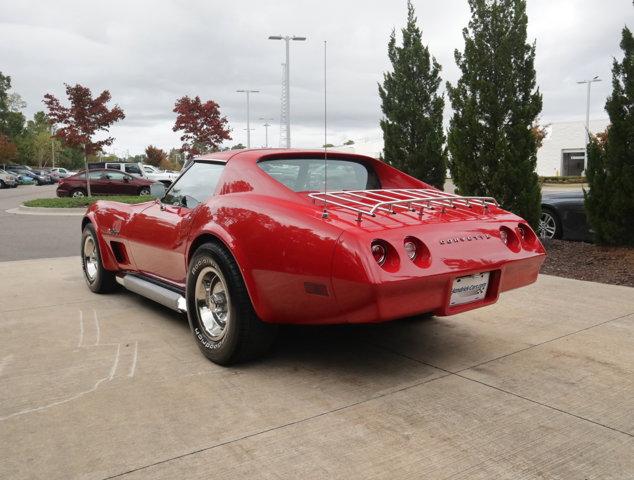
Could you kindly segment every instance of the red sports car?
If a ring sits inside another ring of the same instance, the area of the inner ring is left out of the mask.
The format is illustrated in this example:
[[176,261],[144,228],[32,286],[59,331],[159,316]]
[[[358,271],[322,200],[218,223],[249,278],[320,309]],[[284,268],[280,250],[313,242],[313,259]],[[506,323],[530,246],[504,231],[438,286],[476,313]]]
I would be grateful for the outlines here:
[[262,149],[213,153],[196,158],[166,192],[161,183],[152,187],[157,200],[133,205],[101,200],[90,207],[84,217],[81,254],[86,281],[92,292],[101,293],[114,289],[117,284],[187,315],[193,335],[202,352],[215,363],[226,364],[255,356],[267,350],[274,338],[276,324],[323,324],[380,322],[426,313],[449,315],[496,303],[499,293],[535,282],[546,252],[525,220],[500,208],[492,197],[462,197],[440,191],[378,160],[359,155],[329,152],[325,161],[323,151]]
[[[117,170],[107,169],[91,169],[89,173],[91,190],[91,194],[96,195],[149,195],[153,181],[130,175]],[[86,175],[83,171],[68,177],[60,179],[56,192],[58,197],[83,197],[87,195],[87,186]]]

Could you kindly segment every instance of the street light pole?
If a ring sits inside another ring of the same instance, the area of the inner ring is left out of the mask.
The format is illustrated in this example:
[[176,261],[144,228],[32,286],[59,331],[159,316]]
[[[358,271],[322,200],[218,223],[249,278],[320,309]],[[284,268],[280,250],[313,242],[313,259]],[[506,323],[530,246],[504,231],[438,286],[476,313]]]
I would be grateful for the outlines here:
[[259,90],[240,89],[235,92],[241,93],[245,93],[246,95],[247,118],[247,148],[250,148],[250,130],[251,132],[250,125],[250,93],[259,93]]
[[285,92],[285,124],[284,126],[286,130],[286,148],[290,148],[291,144],[290,125],[290,70],[289,47],[290,40],[297,41],[306,41],[306,37],[301,36],[279,35],[270,35],[269,40],[285,40],[285,55],[286,59],[285,66],[285,83],[286,87]]
[[268,118],[260,117],[259,119],[260,121],[264,121],[266,122],[262,125],[265,127],[265,147],[268,148],[268,128],[272,125],[267,122],[275,120],[272,118]]
[[590,111],[590,107],[591,87],[592,83],[602,81],[597,75],[590,80],[578,81],[577,84],[587,84],[587,94],[586,117],[586,135],[587,143],[589,143],[590,139],[589,121]]
[[584,172],[587,168],[588,156],[587,146],[590,142],[589,115],[590,117],[590,107],[591,87],[592,83],[602,81],[597,75],[591,79],[577,82],[579,84],[587,84],[587,93],[586,116],[586,153],[584,161]]

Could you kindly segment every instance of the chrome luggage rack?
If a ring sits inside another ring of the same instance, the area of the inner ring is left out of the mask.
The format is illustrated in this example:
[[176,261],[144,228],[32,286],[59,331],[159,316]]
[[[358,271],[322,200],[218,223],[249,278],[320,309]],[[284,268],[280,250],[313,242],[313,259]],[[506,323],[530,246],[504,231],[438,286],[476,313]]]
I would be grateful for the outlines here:
[[309,197],[323,202],[324,206],[329,204],[349,210],[357,213],[357,222],[361,222],[364,215],[375,217],[378,211],[394,214],[399,210],[410,212],[418,212],[418,217],[422,218],[424,209],[433,210],[438,207],[444,213],[447,208],[455,209],[459,206],[469,208],[474,205],[482,207],[485,212],[490,205],[499,206],[498,202],[492,197],[470,196],[461,196],[432,189],[381,189],[377,190],[349,190],[326,192],[318,192],[310,193]]

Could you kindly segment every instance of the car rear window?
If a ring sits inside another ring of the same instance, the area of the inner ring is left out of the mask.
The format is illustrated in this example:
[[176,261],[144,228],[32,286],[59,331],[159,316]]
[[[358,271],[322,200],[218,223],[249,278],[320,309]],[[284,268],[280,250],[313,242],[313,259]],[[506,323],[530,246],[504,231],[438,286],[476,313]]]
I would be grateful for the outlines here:
[[372,168],[358,161],[343,159],[328,159],[325,163],[324,159],[315,159],[297,158],[293,159],[286,158],[280,159],[263,160],[257,164],[270,176],[295,192],[312,191],[323,191],[326,166],[327,162],[327,191],[376,189],[380,188],[378,178]]

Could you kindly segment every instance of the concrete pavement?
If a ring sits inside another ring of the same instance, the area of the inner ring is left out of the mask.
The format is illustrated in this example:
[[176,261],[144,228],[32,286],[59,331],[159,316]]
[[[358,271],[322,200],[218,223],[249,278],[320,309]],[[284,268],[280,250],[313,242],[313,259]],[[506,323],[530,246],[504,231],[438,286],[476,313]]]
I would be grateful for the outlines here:
[[448,318],[411,319],[375,326],[312,328],[286,328],[269,358],[227,369],[210,363],[197,351],[184,318],[130,293],[94,295],[84,286],[78,257],[0,262],[0,478],[93,479],[256,478],[321,479],[326,478],[533,479],[634,479],[634,289],[542,276],[534,286],[501,295],[498,305]]

